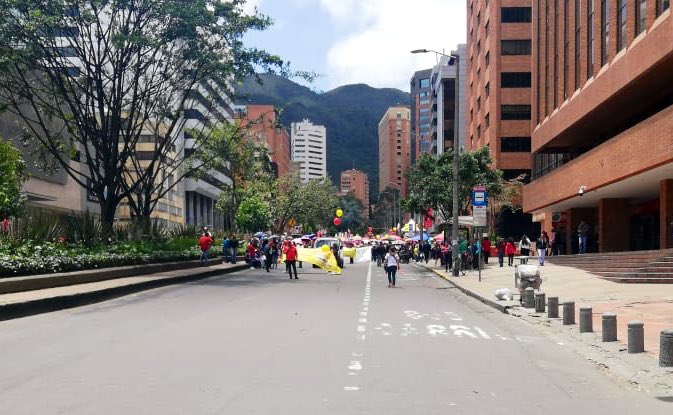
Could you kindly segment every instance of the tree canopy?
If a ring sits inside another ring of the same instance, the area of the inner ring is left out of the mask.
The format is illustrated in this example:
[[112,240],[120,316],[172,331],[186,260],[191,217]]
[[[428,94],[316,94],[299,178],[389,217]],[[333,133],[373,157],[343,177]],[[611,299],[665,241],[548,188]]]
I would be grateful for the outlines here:
[[19,151],[13,147],[11,143],[0,138],[0,219],[18,215],[23,211],[24,199],[20,193],[22,184],[27,178],[26,167]]
[[[409,196],[401,202],[407,210],[414,212],[426,212],[429,208],[439,212],[444,219],[453,216],[453,152],[450,150],[437,157],[425,154],[419,158],[415,167],[408,172],[409,186]],[[459,182],[459,195],[460,211],[465,212],[469,206],[472,190],[475,185],[485,185],[489,197],[498,197],[502,192],[503,186],[502,171],[492,168],[492,161],[488,147],[484,147],[473,152],[465,152],[460,155],[458,176]]]
[[[6,109],[24,122],[24,140],[32,140],[79,184],[94,194],[100,205],[102,223],[110,229],[119,203],[135,194],[145,194],[143,205],[155,203],[186,175],[208,168],[216,155],[203,146],[209,142],[208,128],[191,132],[183,145],[182,134],[187,119],[198,119],[205,126],[213,121],[195,109],[206,111],[222,122],[226,117],[226,102],[220,97],[231,93],[231,82],[262,70],[288,75],[287,67],[279,57],[244,45],[243,36],[250,30],[264,30],[272,23],[269,18],[257,13],[248,16],[243,10],[244,0],[217,1],[213,0],[55,0],[44,2],[25,0],[0,0],[0,109]],[[71,158],[81,162],[71,164]]]

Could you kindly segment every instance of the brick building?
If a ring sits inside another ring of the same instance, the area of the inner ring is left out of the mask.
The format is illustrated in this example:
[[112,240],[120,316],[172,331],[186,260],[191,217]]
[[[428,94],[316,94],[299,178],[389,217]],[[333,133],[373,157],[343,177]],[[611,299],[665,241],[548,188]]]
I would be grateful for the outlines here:
[[673,248],[673,95],[673,18],[669,9],[669,0],[577,0],[551,1],[533,0],[533,130],[532,139],[533,163],[532,182],[524,187],[524,208],[549,231],[554,227],[564,231],[567,254],[577,252],[576,230],[582,219],[590,225],[588,251],[603,251]]
[[472,0],[468,3],[467,20],[468,37],[467,55],[460,58],[468,61],[467,96],[467,149],[471,151],[488,145],[496,168],[503,170],[505,179],[511,179],[523,174],[530,178],[531,162],[531,74],[532,66],[531,55],[532,19],[531,0],[512,0],[500,1]]
[[366,219],[369,217],[369,183],[367,174],[361,171],[354,169],[342,171],[340,177],[340,190],[342,194],[353,193],[356,198],[363,204],[363,208],[362,217]]
[[389,107],[378,124],[379,146],[379,191],[382,191],[389,187],[400,189],[401,197],[406,197],[408,193],[408,181],[404,174],[410,169],[411,141],[410,121],[411,116],[409,107],[405,106]]
[[283,128],[278,117],[273,105],[249,105],[237,109],[237,114],[242,120],[244,125],[250,125],[249,137],[259,144],[264,144],[268,149],[270,153],[271,159],[277,171],[277,176],[283,176],[290,172],[291,167],[290,162],[290,136],[287,130]]

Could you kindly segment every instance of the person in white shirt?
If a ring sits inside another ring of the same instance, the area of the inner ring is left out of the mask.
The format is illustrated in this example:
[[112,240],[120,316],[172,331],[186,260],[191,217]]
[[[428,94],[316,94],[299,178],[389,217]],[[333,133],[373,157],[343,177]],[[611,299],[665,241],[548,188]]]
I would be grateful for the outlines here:
[[395,283],[396,273],[399,268],[400,261],[395,248],[391,248],[384,258],[384,263],[385,269],[387,273],[389,283],[388,288],[395,288]]

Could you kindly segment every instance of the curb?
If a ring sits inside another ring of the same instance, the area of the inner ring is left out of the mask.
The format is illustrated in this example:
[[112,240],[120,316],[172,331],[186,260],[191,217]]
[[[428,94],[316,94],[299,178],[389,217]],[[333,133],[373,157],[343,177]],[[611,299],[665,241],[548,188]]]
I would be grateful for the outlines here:
[[509,310],[516,307],[501,304],[495,301],[480,295],[475,292],[465,288],[458,284],[453,281],[442,274],[438,271],[434,269],[423,267],[432,272],[465,294],[476,299],[489,306],[503,313],[508,313],[508,309]]
[[247,263],[224,269],[213,269],[182,276],[162,278],[142,282],[69,295],[60,296],[11,304],[0,305],[0,321],[9,320],[66,309],[97,303],[139,292],[165,286],[195,281],[218,275],[236,272],[250,268]]

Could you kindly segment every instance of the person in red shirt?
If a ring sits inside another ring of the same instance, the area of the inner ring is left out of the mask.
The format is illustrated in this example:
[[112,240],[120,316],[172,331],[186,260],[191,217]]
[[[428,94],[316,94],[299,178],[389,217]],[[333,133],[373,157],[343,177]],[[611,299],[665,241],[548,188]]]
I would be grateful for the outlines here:
[[499,238],[496,246],[498,255],[499,266],[503,268],[504,262],[505,248],[506,244],[504,240],[505,239]]
[[207,264],[210,246],[214,243],[214,240],[208,231],[199,238],[198,244],[201,250],[201,255],[200,259],[202,264]]
[[285,255],[285,260],[289,274],[289,278],[291,279],[293,278],[292,273],[293,268],[294,270],[294,279],[298,279],[297,272],[296,264],[298,252],[296,247],[292,241],[286,241],[288,242],[283,248],[283,252]]
[[482,251],[484,259],[484,263],[488,265],[488,260],[490,256],[491,248],[490,239],[489,241],[488,237],[484,237],[482,241]]
[[510,237],[507,242],[505,248],[505,254],[507,255],[508,259],[508,266],[512,266],[513,264],[513,259],[516,252],[516,247],[512,238]]

